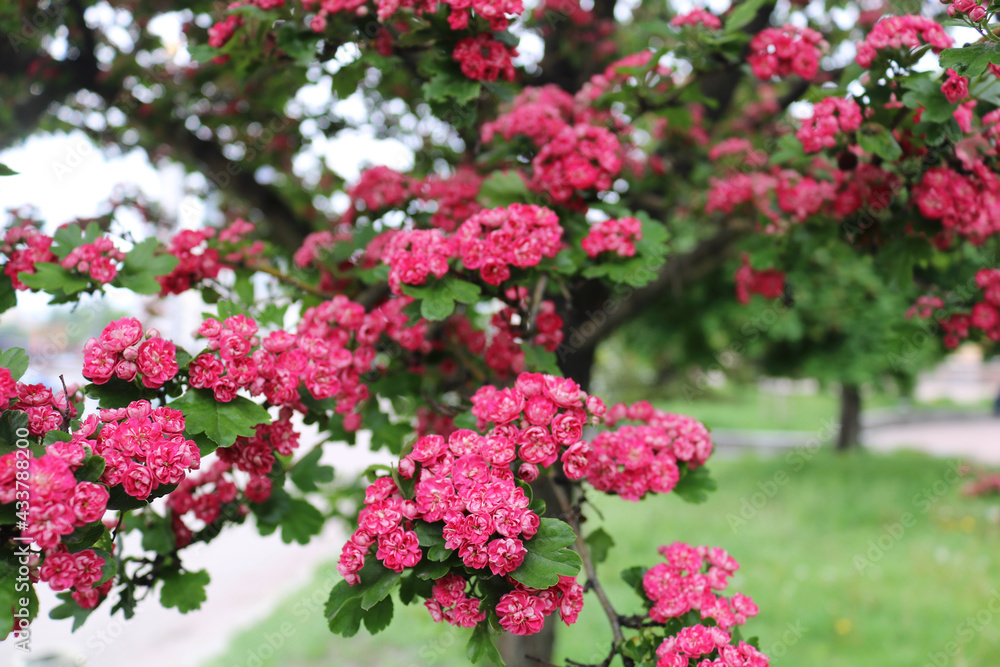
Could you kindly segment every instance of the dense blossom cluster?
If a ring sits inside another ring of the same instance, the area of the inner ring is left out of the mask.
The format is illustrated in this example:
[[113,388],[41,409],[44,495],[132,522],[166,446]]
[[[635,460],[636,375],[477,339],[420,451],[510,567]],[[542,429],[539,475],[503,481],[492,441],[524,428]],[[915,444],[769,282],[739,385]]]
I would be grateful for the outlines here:
[[621,144],[616,136],[605,128],[584,124],[565,127],[548,143],[543,146],[532,162],[534,173],[533,186],[549,195],[554,202],[566,204],[573,199],[577,191],[593,189],[606,190],[610,188],[614,178],[621,171],[623,163]]
[[26,485],[30,499],[25,526],[22,530],[22,536],[31,540],[41,548],[47,550],[56,548],[62,537],[71,534],[76,528],[98,521],[103,517],[109,497],[107,487],[91,482],[78,482],[73,473],[82,465],[87,453],[84,448],[85,434],[75,435],[72,441],[50,447],[46,454],[31,459],[26,469],[24,459],[13,452],[0,456],[0,503],[12,504],[17,500],[24,500]]
[[693,664],[702,667],[766,667],[770,665],[769,657],[748,643],[740,641],[735,645],[731,644],[732,637],[729,633],[716,626],[705,626],[700,624],[683,628],[675,635],[666,639],[657,650],[658,660],[655,667],[688,667]]
[[89,339],[84,346],[84,358],[83,375],[96,384],[104,384],[114,377],[130,382],[138,377],[146,388],[159,388],[175,377],[178,371],[175,344],[161,337],[155,329],[147,330],[144,341],[142,324],[135,318],[125,317],[107,324],[99,337]]
[[616,494],[626,500],[638,501],[648,493],[669,493],[680,479],[681,465],[693,470],[704,464],[712,453],[713,445],[706,427],[693,418],[656,409],[645,400],[630,406],[618,403],[607,411],[606,422],[610,427],[623,420],[640,422],[639,425],[626,424],[613,431],[602,431],[590,443],[590,451],[585,475],[587,482],[600,491]]
[[[208,469],[199,474],[188,475],[165,499],[170,513],[170,525],[176,548],[184,548],[192,543],[195,533],[185,520],[185,516],[189,515],[207,525],[224,518],[234,518],[249,513],[248,507],[240,502],[240,490],[232,473],[232,464],[217,458]],[[269,497],[271,492],[271,480],[267,477],[251,477],[242,492],[245,500],[261,502]]]
[[928,43],[935,52],[951,47],[954,41],[945,31],[942,26],[931,18],[916,15],[888,16],[875,24],[864,40],[856,45],[856,62],[863,67],[867,68],[871,66],[880,52],[890,49],[899,50],[915,48]]
[[117,276],[119,268],[118,263],[124,261],[125,253],[115,247],[111,239],[107,237],[100,237],[92,243],[85,243],[73,249],[60,263],[62,267],[86,275],[99,284],[109,283]]
[[758,609],[751,599],[738,593],[729,598],[716,594],[728,586],[729,580],[739,567],[738,563],[722,548],[696,547],[680,542],[676,542],[668,546],[660,546],[659,553],[667,560],[649,569],[643,577],[643,588],[648,599],[654,602],[649,614],[651,619],[659,623],[666,623],[672,618],[680,617],[692,610],[699,611],[702,619],[713,619],[719,628],[726,630],[745,623],[747,619],[757,615]]
[[741,260],[741,266],[736,272],[735,277],[737,297],[740,303],[745,304],[750,303],[751,295],[758,294],[769,299],[780,298],[785,292],[785,274],[775,269],[755,270],[751,266],[749,256],[744,254]]
[[642,222],[630,216],[618,219],[612,219],[596,223],[591,226],[586,237],[581,242],[581,247],[591,259],[603,252],[612,252],[623,257],[631,257],[635,255],[635,242],[642,239]]
[[[993,341],[1000,341],[1000,269],[980,269],[975,276],[976,284],[983,294],[982,300],[975,303],[970,312],[960,312],[939,316],[938,321],[944,334],[943,341],[947,348],[952,349],[958,347],[962,340],[970,336],[973,329],[981,330],[986,337]],[[920,297],[915,305],[907,311],[907,317],[918,316],[925,319],[935,317],[935,313],[945,307],[945,302],[941,298],[929,295]]]
[[491,82],[501,78],[507,81],[513,81],[515,74],[513,60],[518,54],[516,49],[505,44],[484,33],[471,37],[464,38],[458,42],[452,54],[453,59],[458,63],[463,74],[470,79]]
[[940,89],[950,103],[956,103],[965,99],[969,94],[969,81],[967,78],[957,74],[954,70],[949,68],[945,71],[947,77]]
[[[191,471],[200,467],[200,450],[195,442],[184,437],[185,418],[181,412],[167,407],[153,408],[147,400],[131,402],[127,408],[100,410],[100,429],[96,434],[96,439],[81,443],[89,446],[105,460],[105,468],[100,480],[110,487],[121,485],[126,493],[138,499],[146,499],[159,487],[177,484]],[[90,417],[74,435],[93,436],[98,426],[96,418]]]
[[819,66],[819,61],[826,46],[821,34],[809,28],[801,28],[787,24],[777,28],[766,28],[755,36],[750,43],[750,52],[746,59],[756,77],[765,81],[770,80],[773,76],[786,77],[793,73],[807,80],[811,80],[816,76]]
[[30,289],[18,277],[19,273],[35,274],[35,264],[42,262],[55,262],[59,259],[49,250],[53,242],[53,238],[40,232],[36,226],[27,220],[8,228],[0,245],[0,252],[7,256],[3,271],[9,277],[15,289],[20,290]]
[[[398,466],[400,477],[414,480],[414,499],[406,501],[392,477],[382,477],[368,487],[356,530],[343,548],[338,569],[352,586],[360,582],[360,573],[372,549],[382,565],[399,573],[425,559],[415,530],[419,521],[440,529],[444,548],[456,552],[465,567],[476,571],[475,577],[505,577],[521,566],[528,549],[523,545],[536,534],[541,523],[516,479],[535,479],[539,469],[561,460],[566,474],[579,479],[587,447],[581,440],[584,423],[605,413],[599,400],[588,396],[571,380],[538,374],[521,374],[514,387],[500,390],[488,385],[473,396],[473,411],[483,431],[491,422],[494,426],[483,434],[467,429],[456,429],[447,436],[431,435],[420,437]],[[558,609],[566,623],[574,622],[582,604],[582,590],[573,578],[565,578],[547,591],[531,590],[511,580],[512,590],[500,598],[496,611],[502,626],[517,634],[531,634],[540,630],[544,617]],[[466,579],[453,574],[438,581],[427,606],[434,618],[468,627],[482,620],[479,600],[466,596]]]
[[707,28],[715,30],[721,29],[722,25],[721,20],[715,15],[703,9],[694,9],[688,12],[674,16],[671,20],[670,24],[675,27],[704,25]]
[[554,257],[560,248],[562,229],[554,212],[544,207],[514,203],[509,206],[480,211],[462,223],[451,236],[439,229],[403,231],[391,237],[382,254],[383,261],[390,266],[389,283],[394,293],[401,294],[403,284],[418,285],[425,283],[430,274],[441,279],[449,270],[449,261],[454,257],[458,257],[465,269],[478,270],[480,278],[488,284],[498,286],[510,278],[511,267],[529,268],[538,264],[545,257]]
[[28,418],[28,432],[34,436],[43,436],[50,431],[59,430],[65,421],[76,417],[78,412],[75,403],[83,399],[77,394],[75,386],[69,386],[64,390],[53,392],[43,384],[27,384],[14,381],[9,369],[0,368],[0,408],[5,410],[9,408],[24,412]]
[[956,234],[966,237],[974,244],[983,243],[988,236],[1000,232],[1000,218],[993,213],[1000,207],[1000,179],[993,170],[980,161],[975,161],[966,175],[947,167],[933,167],[925,172],[919,184],[913,188],[914,199],[921,214],[927,218],[940,221],[946,234]]
[[830,97],[817,102],[813,108],[813,115],[804,121],[802,126],[796,134],[806,153],[814,153],[826,148],[832,148],[836,145],[838,132],[849,133],[856,131],[861,125],[862,121],[861,109],[853,99]]
[[114,581],[110,579],[103,584],[97,585],[103,577],[104,558],[96,554],[92,548],[74,553],[67,552],[65,546],[61,545],[47,552],[45,559],[38,572],[40,580],[48,583],[52,590],[57,591],[72,589],[72,598],[84,609],[94,608],[110,589]]

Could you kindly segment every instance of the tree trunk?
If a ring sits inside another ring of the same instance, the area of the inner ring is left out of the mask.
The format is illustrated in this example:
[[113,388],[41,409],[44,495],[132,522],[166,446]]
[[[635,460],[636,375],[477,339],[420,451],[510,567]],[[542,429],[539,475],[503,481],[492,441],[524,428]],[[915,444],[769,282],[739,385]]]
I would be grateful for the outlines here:
[[846,451],[858,446],[861,432],[861,397],[858,385],[844,383],[841,388],[841,406],[840,427],[836,447],[837,451]]

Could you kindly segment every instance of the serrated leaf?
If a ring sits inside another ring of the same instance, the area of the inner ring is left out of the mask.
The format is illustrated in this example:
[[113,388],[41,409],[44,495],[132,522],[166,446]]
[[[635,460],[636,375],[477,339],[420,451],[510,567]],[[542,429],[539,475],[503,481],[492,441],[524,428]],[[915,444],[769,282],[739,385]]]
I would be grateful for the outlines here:
[[745,0],[734,7],[726,18],[724,29],[725,33],[732,33],[741,29],[752,21],[756,14],[765,4],[768,0]]
[[304,457],[296,462],[289,474],[291,480],[302,492],[312,492],[320,490],[317,483],[326,483],[332,481],[334,477],[334,471],[332,467],[318,464],[323,452],[319,447],[311,451]]
[[647,569],[639,565],[623,570],[620,574],[623,581],[627,584],[641,597],[645,600],[646,596],[643,586],[643,580]]
[[592,559],[598,564],[605,561],[610,550],[615,544],[613,538],[601,528],[597,528],[589,535],[584,539],[590,550]]
[[104,457],[97,455],[90,455],[84,462],[73,474],[78,482],[96,482],[104,472],[106,465]]
[[524,203],[529,199],[530,194],[522,177],[517,171],[504,171],[495,172],[482,181],[477,200],[484,208],[494,208],[509,205],[515,203]]
[[959,48],[951,48],[943,50],[939,55],[939,60],[941,67],[954,69],[958,74],[969,77],[975,77],[983,73],[987,68],[989,64],[1000,64],[1000,44],[988,41]]
[[902,150],[889,129],[881,125],[873,123],[866,123],[859,130],[857,134],[858,142],[863,150],[881,157],[887,161],[894,162],[902,156]]
[[373,635],[385,629],[390,625],[393,615],[393,602],[391,597],[387,597],[365,612],[363,616],[363,621],[366,628]]
[[19,175],[19,172],[17,172],[4,163],[0,163],[0,176],[12,176]]
[[172,408],[181,410],[185,418],[185,430],[194,433],[203,433],[220,446],[227,447],[233,444],[239,435],[249,437],[255,434],[255,425],[271,423],[270,416],[264,407],[242,396],[236,396],[231,402],[222,402],[216,401],[212,392],[206,389],[189,389],[186,393],[169,404]]
[[7,274],[0,272],[0,313],[3,313],[17,305],[17,298],[16,291],[10,278]]
[[428,81],[423,84],[422,89],[423,95],[427,101],[442,102],[448,99],[453,99],[459,105],[467,104],[478,97],[482,86],[478,81],[472,80],[460,74],[449,71],[447,72],[438,72]]
[[26,412],[15,410],[7,410],[0,412],[0,454],[4,454],[15,449],[19,437],[18,432],[23,433],[28,430],[29,418]]
[[150,399],[156,396],[156,391],[143,388],[131,382],[127,382],[116,377],[112,377],[109,381],[103,384],[90,383],[84,387],[84,393],[89,397],[97,399],[100,408],[118,408],[128,406],[131,402],[143,399]]
[[576,537],[571,527],[565,522],[551,518],[542,518],[538,532],[532,539],[524,543],[527,552],[521,565],[509,575],[512,578],[530,588],[545,589],[557,584],[560,576],[575,576],[580,570],[582,563],[579,554],[567,548],[575,543]]
[[290,504],[290,509],[281,522],[281,539],[286,543],[296,542],[303,545],[308,543],[312,537],[320,533],[325,522],[323,514],[306,500],[293,498]]
[[29,357],[23,348],[14,347],[0,352],[0,366],[9,369],[11,373],[11,377],[16,381],[20,380],[29,367]]
[[504,667],[505,663],[496,646],[488,627],[487,623],[480,623],[474,629],[467,646],[467,655],[470,661],[476,664],[492,664],[500,667]]
[[546,373],[554,375],[561,375],[555,352],[550,352],[541,346],[522,342],[521,347],[525,355],[525,371]]
[[717,490],[717,484],[705,467],[702,466],[694,470],[686,469],[672,491],[685,501],[690,503],[697,504],[705,502],[708,498],[708,492]]
[[91,283],[91,278],[64,268],[57,264],[49,262],[39,262],[34,265],[35,273],[20,272],[18,276],[19,280],[32,289],[44,291],[54,295],[65,295],[74,294],[87,288]]
[[161,604],[165,607],[173,607],[184,613],[199,609],[208,598],[204,588],[210,583],[210,575],[204,570],[193,572],[180,572],[164,576],[160,597]]

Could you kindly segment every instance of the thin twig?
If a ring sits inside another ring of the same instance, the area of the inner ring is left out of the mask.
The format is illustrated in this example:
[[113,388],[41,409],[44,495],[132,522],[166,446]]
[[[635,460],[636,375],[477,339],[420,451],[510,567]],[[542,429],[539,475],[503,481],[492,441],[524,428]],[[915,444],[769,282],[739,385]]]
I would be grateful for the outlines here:
[[269,265],[249,261],[243,263],[246,268],[272,276],[282,283],[294,287],[307,293],[327,300],[333,298],[334,294],[330,293],[281,271],[278,269]]
[[[619,620],[619,616],[597,578],[596,570],[583,537],[582,528],[578,511],[571,505],[570,500],[565,490],[557,484],[552,484],[554,493],[567,520],[575,533],[577,550],[580,555],[588,578],[588,582],[599,601],[610,623],[614,642],[614,648],[620,647],[624,642],[624,638]],[[634,663],[631,659],[623,655],[622,657],[625,667],[633,667]]]
[[62,384],[65,402],[65,408],[63,411],[59,411],[63,418],[62,427],[63,431],[68,431],[70,423],[70,398],[66,383],[63,374],[60,374],[59,378]]

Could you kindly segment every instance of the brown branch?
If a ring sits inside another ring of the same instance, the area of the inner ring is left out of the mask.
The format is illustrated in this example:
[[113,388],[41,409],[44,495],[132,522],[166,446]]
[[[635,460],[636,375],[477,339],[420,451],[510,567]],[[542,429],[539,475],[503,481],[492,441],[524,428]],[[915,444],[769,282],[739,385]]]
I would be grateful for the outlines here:
[[[566,491],[556,482],[552,487],[564,516],[574,532],[576,540],[576,547],[581,559],[588,578],[588,585],[598,599],[607,617],[612,630],[614,646],[619,648],[624,642],[624,636],[622,632],[619,617],[597,577],[596,570],[588,548],[584,540],[578,509],[573,507]],[[622,659],[625,667],[631,667],[635,664],[631,659],[623,655]]]

